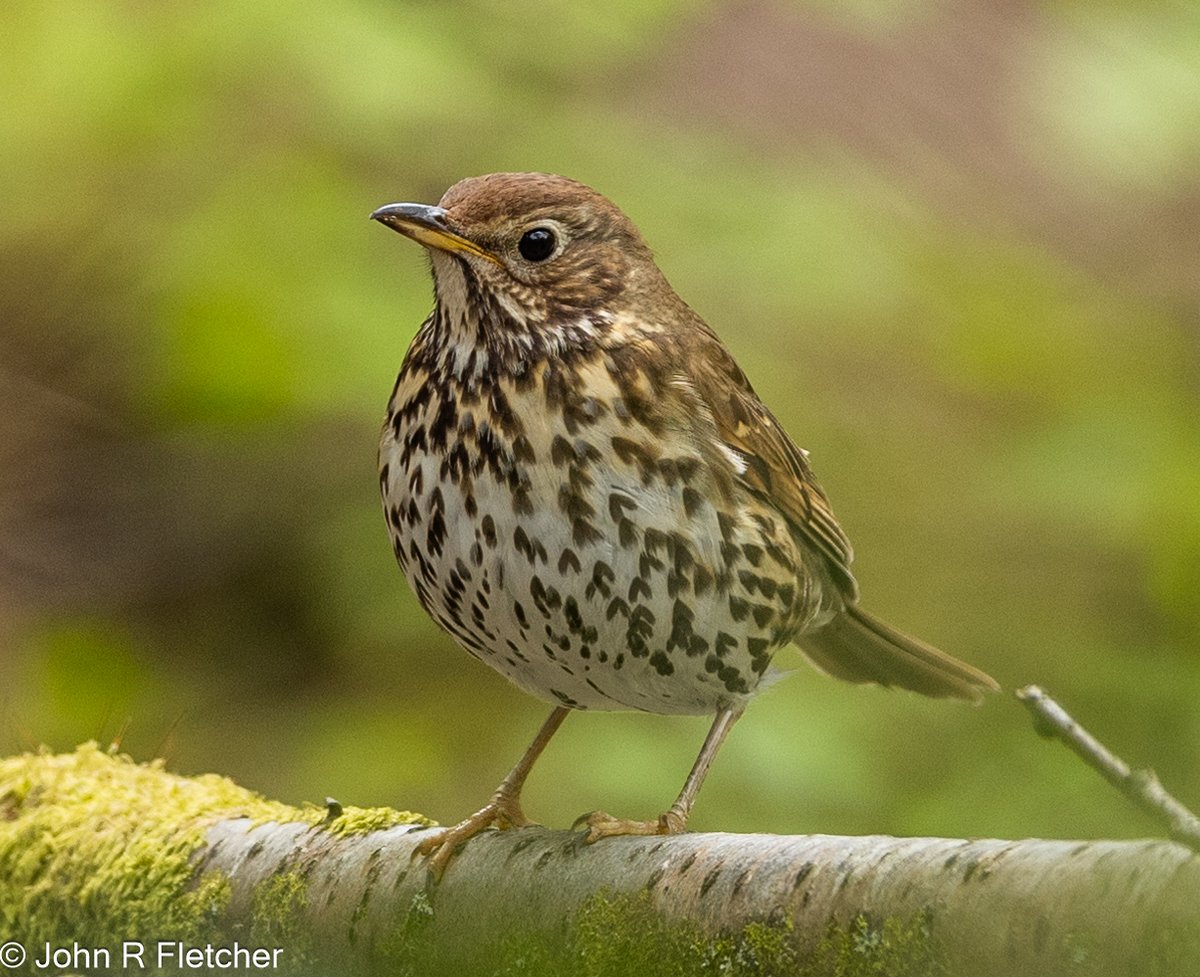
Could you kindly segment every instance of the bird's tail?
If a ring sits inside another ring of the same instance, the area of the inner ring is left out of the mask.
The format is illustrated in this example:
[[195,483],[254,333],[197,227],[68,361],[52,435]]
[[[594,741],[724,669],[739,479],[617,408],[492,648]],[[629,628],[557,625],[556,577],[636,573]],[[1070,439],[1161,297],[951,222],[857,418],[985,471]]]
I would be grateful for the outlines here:
[[830,623],[817,630],[804,635],[798,642],[805,653],[820,669],[838,678],[857,683],[869,682],[904,688],[932,697],[954,697],[980,701],[983,692],[999,692],[1000,686],[987,674],[893,628],[852,604],[848,604]]

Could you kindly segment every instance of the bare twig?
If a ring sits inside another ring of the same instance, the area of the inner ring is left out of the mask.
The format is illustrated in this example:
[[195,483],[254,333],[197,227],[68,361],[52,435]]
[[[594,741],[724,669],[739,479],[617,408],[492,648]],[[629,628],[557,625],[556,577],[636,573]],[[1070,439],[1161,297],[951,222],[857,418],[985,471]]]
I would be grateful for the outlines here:
[[1151,769],[1132,769],[1073,719],[1062,706],[1037,685],[1031,685],[1018,690],[1015,694],[1031,712],[1035,728],[1040,735],[1059,739],[1084,761],[1143,810],[1167,823],[1170,837],[1200,853],[1200,818],[1166,790]]

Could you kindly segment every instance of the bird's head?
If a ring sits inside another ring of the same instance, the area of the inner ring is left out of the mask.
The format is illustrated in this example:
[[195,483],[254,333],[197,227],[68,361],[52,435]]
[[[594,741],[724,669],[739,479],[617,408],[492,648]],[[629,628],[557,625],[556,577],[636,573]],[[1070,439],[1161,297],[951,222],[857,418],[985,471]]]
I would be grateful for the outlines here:
[[609,200],[583,184],[555,175],[532,173],[501,173],[462,180],[450,188],[436,206],[412,203],[386,204],[370,216],[426,247],[430,253],[439,309],[456,330],[461,323],[481,329],[537,334],[585,320],[599,321],[636,303],[639,292],[660,291],[662,278],[635,225]]

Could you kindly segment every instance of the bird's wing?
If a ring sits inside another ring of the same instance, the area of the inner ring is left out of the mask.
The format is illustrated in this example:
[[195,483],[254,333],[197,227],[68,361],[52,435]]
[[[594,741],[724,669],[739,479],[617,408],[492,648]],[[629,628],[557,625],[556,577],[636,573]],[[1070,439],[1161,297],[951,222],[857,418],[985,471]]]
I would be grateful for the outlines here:
[[700,347],[687,356],[688,379],[712,415],[718,437],[734,458],[741,483],[780,510],[804,542],[826,558],[847,599],[857,600],[857,585],[850,569],[853,550],[808,462],[806,453],[793,442],[769,409],[761,402],[736,362],[716,336],[705,327]]

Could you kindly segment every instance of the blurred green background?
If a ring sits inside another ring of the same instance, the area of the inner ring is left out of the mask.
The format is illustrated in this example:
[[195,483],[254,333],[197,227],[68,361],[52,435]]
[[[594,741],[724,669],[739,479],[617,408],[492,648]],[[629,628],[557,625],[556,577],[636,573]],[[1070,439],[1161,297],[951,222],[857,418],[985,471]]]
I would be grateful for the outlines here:
[[[405,806],[449,822],[480,805],[548,710],[460,651],[425,619],[394,565],[376,494],[375,435],[400,359],[432,299],[423,255],[365,217],[389,200],[433,200],[463,175],[529,168],[573,175],[613,197],[641,227],[678,291],[714,325],[814,464],[855,544],[867,607],[993,673],[1008,689],[1038,681],[1130,762],[1151,765],[1186,802],[1200,804],[1200,6],[1184,3],[951,0],[944,2],[475,2],[7,0],[0,9],[0,183],[0,746],[5,752],[98,739],[183,772],[219,771],[275,798]],[[696,830],[1028,836],[1141,835],[1157,830],[1060,747],[1037,739],[1011,696],[974,708],[838,683],[803,667],[756,702],[723,751],[693,817]],[[556,826],[598,806],[625,816],[654,816],[673,798],[702,739],[706,720],[586,713],[570,720],[529,781],[526,811]]]

